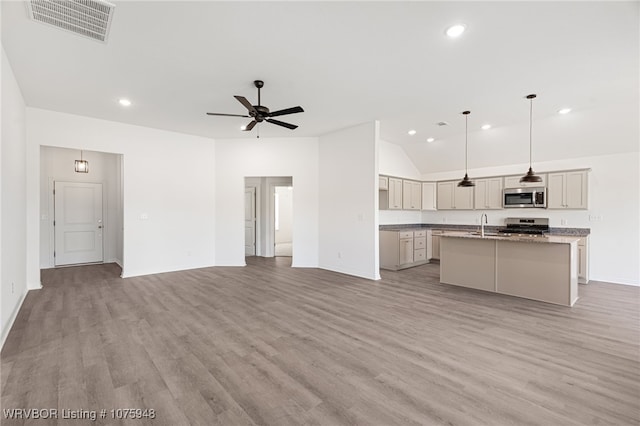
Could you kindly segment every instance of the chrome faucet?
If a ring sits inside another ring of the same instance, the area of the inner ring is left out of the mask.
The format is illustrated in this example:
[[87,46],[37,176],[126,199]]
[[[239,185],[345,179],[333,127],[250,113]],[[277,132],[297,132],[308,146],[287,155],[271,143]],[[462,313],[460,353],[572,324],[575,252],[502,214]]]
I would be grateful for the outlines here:
[[[488,223],[488,218],[486,213],[482,213],[480,220],[481,228],[481,237],[484,237],[485,235],[484,225]],[[483,220],[484,218],[484,222]]]

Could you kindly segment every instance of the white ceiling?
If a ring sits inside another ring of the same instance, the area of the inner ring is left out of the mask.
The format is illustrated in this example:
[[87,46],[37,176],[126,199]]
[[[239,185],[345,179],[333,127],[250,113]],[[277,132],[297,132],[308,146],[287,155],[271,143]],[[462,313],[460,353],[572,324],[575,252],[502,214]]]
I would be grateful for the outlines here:
[[[261,101],[273,110],[301,105],[306,112],[278,118],[301,126],[293,131],[268,124],[260,125],[261,137],[314,136],[374,119],[380,120],[382,139],[402,145],[423,173],[460,168],[460,142],[464,137],[463,109],[471,110],[470,131],[487,122],[497,128],[528,123],[527,93],[538,93],[534,113],[540,119],[554,115],[559,108],[568,105],[576,111],[602,109],[610,105],[638,105],[638,2],[215,2],[117,1],[109,42],[103,44],[28,20],[24,3],[2,1],[2,42],[29,106],[217,138],[249,137],[238,128],[249,119],[205,116],[205,112],[246,113],[232,95],[243,95],[256,104],[255,78],[265,80]],[[458,39],[448,39],[443,33],[450,24],[464,22],[469,30]],[[116,103],[119,97],[131,98],[133,105],[125,109]],[[425,144],[428,135],[453,144]],[[514,160],[493,155],[493,164]],[[451,126],[436,127],[437,121],[448,121]],[[417,136],[407,136],[408,129],[417,129]]]

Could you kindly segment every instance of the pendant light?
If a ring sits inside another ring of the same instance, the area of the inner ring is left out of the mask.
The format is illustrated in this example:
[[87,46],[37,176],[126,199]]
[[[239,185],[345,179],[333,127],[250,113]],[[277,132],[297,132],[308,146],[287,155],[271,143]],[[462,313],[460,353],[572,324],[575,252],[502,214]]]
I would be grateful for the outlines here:
[[475,186],[475,183],[469,179],[468,174],[468,116],[470,113],[470,111],[465,111],[461,113],[465,116],[465,175],[463,179],[456,185],[459,187],[471,187]]
[[531,183],[542,182],[542,178],[534,173],[532,166],[532,107],[533,101],[536,97],[536,94],[530,94],[525,97],[530,100],[530,144],[530,166],[528,172],[520,179],[519,183]]
[[81,159],[79,160],[75,160],[75,172],[80,173],[88,173],[89,169],[88,168],[88,162],[87,160],[83,160],[83,152],[81,149]]

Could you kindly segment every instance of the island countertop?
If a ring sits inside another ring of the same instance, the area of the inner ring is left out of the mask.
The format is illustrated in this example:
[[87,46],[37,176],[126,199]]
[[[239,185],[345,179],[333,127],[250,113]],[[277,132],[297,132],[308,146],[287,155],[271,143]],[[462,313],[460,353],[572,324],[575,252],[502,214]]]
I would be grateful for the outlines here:
[[476,232],[454,231],[445,231],[439,236],[444,237],[465,238],[491,240],[511,241],[533,243],[571,244],[579,241],[580,237],[549,235],[506,235],[490,232],[486,232],[484,237]]

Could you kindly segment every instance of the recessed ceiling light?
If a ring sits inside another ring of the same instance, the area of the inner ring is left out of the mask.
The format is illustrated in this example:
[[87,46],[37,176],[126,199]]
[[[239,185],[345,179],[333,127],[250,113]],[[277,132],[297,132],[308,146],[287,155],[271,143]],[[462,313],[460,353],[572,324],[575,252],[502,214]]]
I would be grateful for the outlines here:
[[486,130],[490,129],[491,127],[491,125],[489,124],[485,124],[481,126],[481,129]]
[[558,111],[559,114],[566,114],[570,112],[571,112],[571,108],[563,108]]
[[463,24],[456,24],[446,29],[446,32],[445,32],[448,37],[454,38],[458,37],[466,30],[466,26]]
[[119,104],[126,107],[131,105],[131,101],[125,98],[122,98],[118,100]]
[[245,129],[246,131],[246,125],[242,125],[240,128],[240,130],[244,131]]
[[431,137],[429,139],[428,137],[426,141],[429,143],[434,142],[435,140],[435,138]]
[[416,130],[412,129],[408,131],[408,134],[412,136],[416,134],[417,132]]

